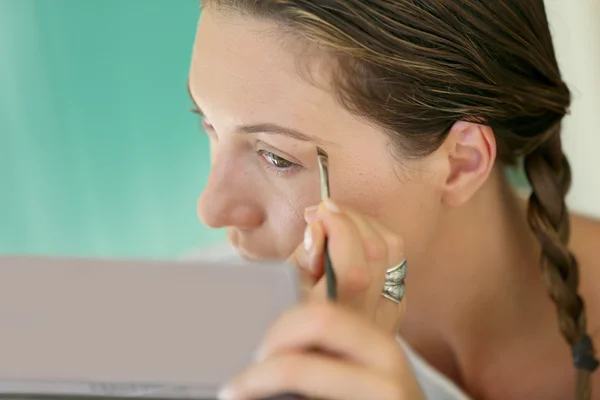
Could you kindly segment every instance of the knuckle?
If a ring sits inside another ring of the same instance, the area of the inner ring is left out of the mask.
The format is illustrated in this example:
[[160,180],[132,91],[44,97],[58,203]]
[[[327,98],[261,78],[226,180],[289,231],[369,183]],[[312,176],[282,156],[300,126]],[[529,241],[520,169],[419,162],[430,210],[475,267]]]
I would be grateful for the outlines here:
[[351,206],[345,203],[343,204],[336,203],[340,209],[342,213],[350,216],[354,216],[358,215],[357,211]]
[[405,248],[404,241],[399,235],[393,234],[386,235],[386,240],[389,251],[390,254],[394,256],[403,256]]
[[341,214],[339,215],[338,216],[339,220],[341,223],[340,227],[345,231],[349,233],[358,233],[356,221],[349,215],[347,214]]
[[363,292],[368,288],[371,283],[372,279],[369,269],[364,266],[356,266],[347,269],[343,275],[337,275],[340,276],[338,287],[343,287],[347,293],[359,294],[358,293]]
[[373,236],[364,239],[364,243],[365,251],[367,258],[371,261],[385,261],[388,256],[388,247],[385,242],[378,237]]

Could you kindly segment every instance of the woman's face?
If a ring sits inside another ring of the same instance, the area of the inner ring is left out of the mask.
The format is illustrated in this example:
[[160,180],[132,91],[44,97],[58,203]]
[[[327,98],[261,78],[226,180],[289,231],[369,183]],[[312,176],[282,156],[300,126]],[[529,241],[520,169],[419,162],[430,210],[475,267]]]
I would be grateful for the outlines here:
[[204,126],[210,141],[211,173],[198,204],[199,218],[210,227],[227,228],[229,240],[242,256],[253,259],[285,259],[301,243],[305,224],[303,214],[305,207],[318,204],[320,198],[316,146],[323,148],[329,155],[331,198],[338,203],[350,206],[379,220],[402,235],[406,243],[408,257],[424,250],[437,222],[441,208],[440,193],[441,175],[435,172],[444,165],[443,157],[435,154],[420,160],[403,160],[395,156],[388,138],[382,131],[355,117],[338,104],[326,85],[314,85],[297,73],[300,63],[309,63],[321,82],[326,84],[327,78],[323,68],[321,75],[316,60],[298,60],[298,55],[269,22],[243,17],[228,16],[206,8],[201,18],[194,49],[189,82],[193,100],[204,116]]

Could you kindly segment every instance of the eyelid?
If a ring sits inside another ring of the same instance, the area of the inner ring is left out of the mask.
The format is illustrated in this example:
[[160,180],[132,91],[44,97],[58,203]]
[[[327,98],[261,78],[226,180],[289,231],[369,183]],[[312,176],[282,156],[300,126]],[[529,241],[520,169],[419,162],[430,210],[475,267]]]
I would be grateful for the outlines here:
[[277,158],[278,158],[284,161],[293,165],[298,165],[298,164],[292,161],[288,160],[288,158],[281,156],[275,152],[267,150],[261,150],[260,149],[259,154],[263,155],[270,154]]
[[260,150],[274,153],[276,155],[290,162],[298,165],[303,166],[304,164],[295,157],[294,157],[286,152],[261,140],[258,141],[259,147],[262,144],[263,149],[258,149]]

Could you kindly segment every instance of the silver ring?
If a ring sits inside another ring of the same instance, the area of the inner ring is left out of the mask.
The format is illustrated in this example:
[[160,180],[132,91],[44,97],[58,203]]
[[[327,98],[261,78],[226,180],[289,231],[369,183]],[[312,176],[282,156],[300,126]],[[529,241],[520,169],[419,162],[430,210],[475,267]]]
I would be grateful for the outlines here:
[[405,295],[405,281],[407,274],[407,262],[406,259],[399,264],[387,270],[386,273],[384,285],[382,292],[383,296],[397,303],[401,302]]

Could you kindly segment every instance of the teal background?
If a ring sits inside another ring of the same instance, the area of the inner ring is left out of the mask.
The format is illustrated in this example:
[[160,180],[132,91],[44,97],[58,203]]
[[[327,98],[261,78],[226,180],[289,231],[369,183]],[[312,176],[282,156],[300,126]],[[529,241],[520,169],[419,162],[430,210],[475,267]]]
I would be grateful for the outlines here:
[[188,111],[190,104],[186,88],[190,57],[199,10],[199,0],[0,0],[0,253],[160,258],[176,257],[223,238],[222,232],[210,231],[199,222],[196,215],[196,201],[208,175],[208,140],[201,130],[197,118]]
[[221,238],[223,233],[210,231],[199,222],[196,215],[196,201],[208,174],[208,142],[199,127],[197,118],[190,113],[186,85],[190,56],[199,10],[199,0],[0,0],[0,253],[50,254],[157,258],[174,257]]

